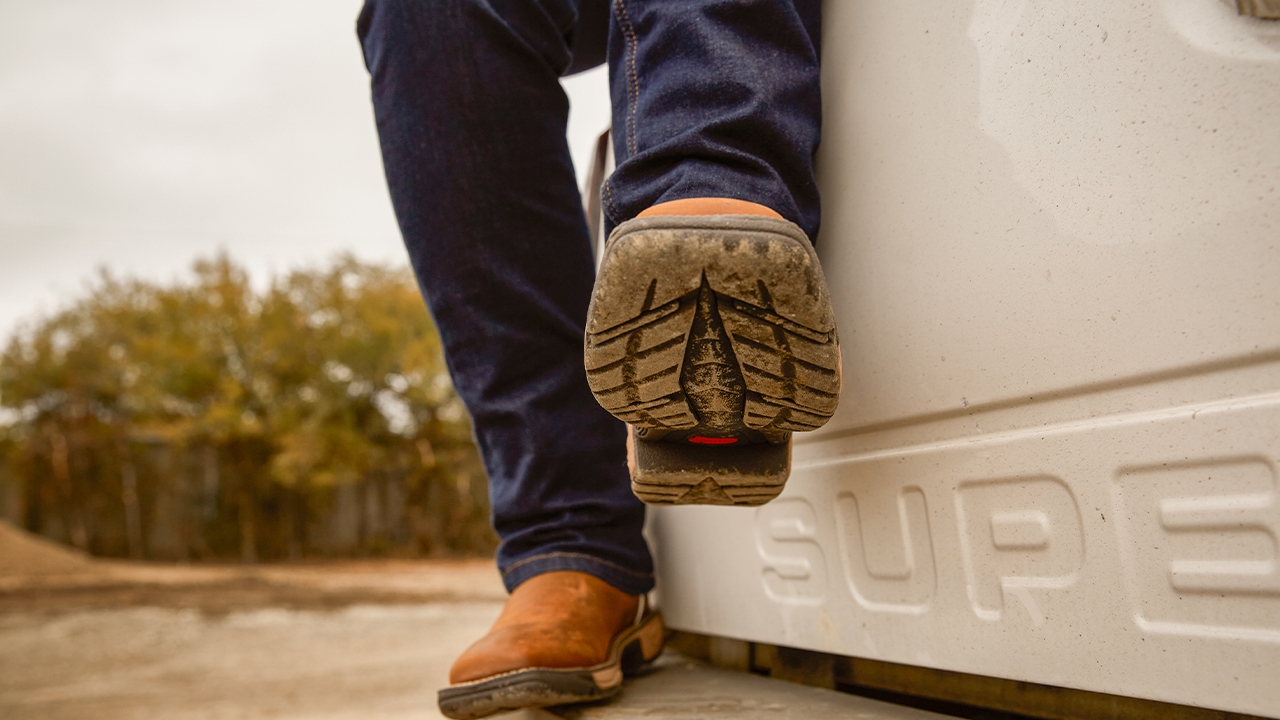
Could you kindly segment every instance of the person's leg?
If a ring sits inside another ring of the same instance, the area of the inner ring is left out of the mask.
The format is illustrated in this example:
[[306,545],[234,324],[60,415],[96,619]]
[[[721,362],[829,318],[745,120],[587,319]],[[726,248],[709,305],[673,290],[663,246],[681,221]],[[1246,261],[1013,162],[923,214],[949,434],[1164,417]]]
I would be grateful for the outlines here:
[[597,405],[588,391],[580,358],[584,321],[594,273],[587,231],[565,137],[568,103],[557,78],[575,62],[570,44],[578,9],[572,0],[482,1],[368,0],[357,25],[372,80],[372,94],[389,188],[414,270],[438,326],[455,386],[474,419],[476,437],[489,474],[494,525],[502,541],[497,560],[509,590],[537,574],[555,570],[586,572],[633,596],[652,588],[652,562],[641,534],[644,508],[628,491],[624,455],[624,428]]
[[613,0],[614,15],[608,39],[616,168],[603,193],[610,223],[618,224],[661,202],[692,198],[734,198],[764,205],[802,228],[811,240],[817,239],[820,211],[813,159],[820,139],[821,101],[819,78],[821,0]]
[[603,190],[603,203],[613,224],[588,315],[585,361],[590,385],[602,407],[633,426],[632,488],[646,503],[758,505],[780,494],[790,469],[790,432],[819,428],[835,411],[840,383],[838,339],[826,284],[811,243],[818,233],[820,209],[813,164],[820,133],[819,0],[616,0],[609,46],[617,169]]
[[568,106],[557,76],[603,61],[604,43],[574,22],[595,16],[602,30],[609,14],[599,0],[567,0],[367,0],[357,26],[372,79],[374,106],[391,197],[418,281],[438,326],[454,384],[473,418],[475,434],[489,474],[494,525],[502,541],[497,560],[510,595],[497,624],[456,660],[439,698],[441,711],[452,718],[481,717],[503,709],[598,698],[619,689],[623,652],[635,647],[648,660],[661,651],[661,619],[639,597],[653,586],[652,561],[642,536],[643,506],[627,489],[622,427],[590,397],[580,359],[584,319],[594,272],[588,236],[565,137]]

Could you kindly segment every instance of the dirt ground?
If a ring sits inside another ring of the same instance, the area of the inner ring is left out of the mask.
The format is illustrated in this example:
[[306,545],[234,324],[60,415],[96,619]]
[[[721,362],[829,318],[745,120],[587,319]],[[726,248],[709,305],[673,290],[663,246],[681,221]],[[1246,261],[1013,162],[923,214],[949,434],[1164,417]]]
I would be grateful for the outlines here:
[[114,720],[260,718],[439,718],[434,698],[455,655],[480,636],[497,615],[506,594],[490,561],[443,562],[380,561],[272,566],[183,566],[97,561],[0,523],[0,716],[7,720],[83,718]]

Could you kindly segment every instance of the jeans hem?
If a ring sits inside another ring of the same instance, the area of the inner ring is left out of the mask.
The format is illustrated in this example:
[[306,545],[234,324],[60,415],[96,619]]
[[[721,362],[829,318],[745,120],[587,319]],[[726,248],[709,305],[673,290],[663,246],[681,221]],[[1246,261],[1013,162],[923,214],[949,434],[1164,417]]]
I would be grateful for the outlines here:
[[555,571],[577,571],[592,575],[628,595],[641,595],[654,588],[654,575],[629,570],[614,563],[584,553],[554,552],[525,558],[502,570],[503,581],[509,593],[526,580],[538,575]]

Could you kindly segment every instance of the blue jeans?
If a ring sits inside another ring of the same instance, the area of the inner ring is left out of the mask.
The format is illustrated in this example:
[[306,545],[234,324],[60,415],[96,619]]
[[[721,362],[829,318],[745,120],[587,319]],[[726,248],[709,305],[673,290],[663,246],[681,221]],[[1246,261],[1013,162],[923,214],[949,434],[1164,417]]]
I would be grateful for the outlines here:
[[821,128],[818,76],[819,0],[612,0],[413,0],[367,0],[358,22],[392,202],[420,285],[440,332],[453,382],[473,418],[475,435],[489,475],[494,527],[502,541],[497,561],[509,591],[530,577],[553,570],[579,570],[634,595],[653,586],[653,563],[641,533],[645,508],[630,492],[624,452],[625,428],[596,404],[588,389],[582,363],[583,329],[594,276],[589,238],[565,137],[568,105],[558,77],[609,61],[617,169],[602,193],[609,225],[616,225],[658,202],[695,197],[733,197],[770,206],[816,237],[820,207],[812,166]]

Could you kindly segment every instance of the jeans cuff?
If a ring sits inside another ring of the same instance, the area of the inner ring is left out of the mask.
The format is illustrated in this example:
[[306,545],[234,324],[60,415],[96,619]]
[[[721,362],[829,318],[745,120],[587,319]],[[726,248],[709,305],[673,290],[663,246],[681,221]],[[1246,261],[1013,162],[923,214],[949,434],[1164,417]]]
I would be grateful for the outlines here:
[[630,570],[611,562],[587,554],[568,552],[554,552],[524,558],[501,570],[503,581],[509,593],[528,579],[541,574],[554,571],[578,571],[594,576],[626,594],[637,595],[649,592],[654,586],[654,575]]

